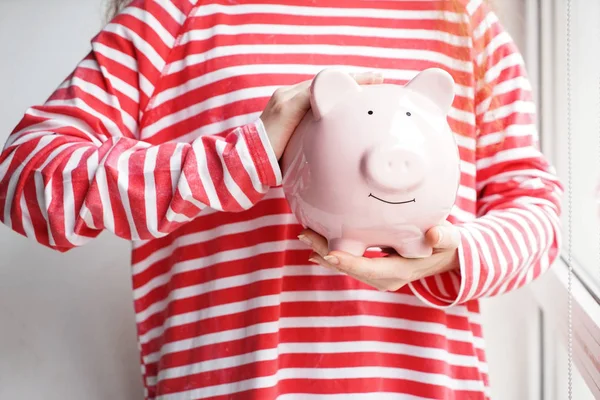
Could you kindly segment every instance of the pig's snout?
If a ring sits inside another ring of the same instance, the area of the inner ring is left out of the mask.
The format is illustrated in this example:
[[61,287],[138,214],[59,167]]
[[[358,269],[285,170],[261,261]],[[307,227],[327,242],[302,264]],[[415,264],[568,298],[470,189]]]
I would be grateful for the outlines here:
[[423,182],[425,174],[425,161],[423,156],[413,150],[397,147],[381,146],[366,153],[363,159],[363,167],[365,175],[369,183],[386,192],[400,192],[414,190]]

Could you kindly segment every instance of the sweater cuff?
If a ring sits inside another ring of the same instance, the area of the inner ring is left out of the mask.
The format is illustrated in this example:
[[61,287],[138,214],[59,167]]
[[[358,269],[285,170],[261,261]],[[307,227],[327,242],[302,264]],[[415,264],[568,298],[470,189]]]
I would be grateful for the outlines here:
[[479,269],[479,266],[466,262],[466,253],[470,253],[470,244],[468,238],[463,234],[461,234],[461,240],[457,249],[458,255],[459,269],[457,269],[417,280],[408,284],[413,294],[430,307],[441,309],[449,308],[465,302],[473,298],[473,293],[469,293],[473,287],[473,278],[477,272],[475,269]]
[[272,187],[281,185],[282,180],[282,175],[278,160],[273,148],[267,135],[266,130],[262,121],[259,117],[257,120],[243,127],[243,135],[259,175],[260,180],[263,185]]

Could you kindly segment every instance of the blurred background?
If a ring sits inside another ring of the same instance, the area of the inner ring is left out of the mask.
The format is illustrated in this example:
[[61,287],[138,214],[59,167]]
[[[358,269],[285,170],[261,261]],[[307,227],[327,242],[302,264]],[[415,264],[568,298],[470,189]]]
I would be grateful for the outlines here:
[[[121,400],[142,399],[142,392],[130,287],[129,244],[106,233],[90,244],[62,255],[38,246],[0,226],[0,399],[15,400],[43,399],[48,400]],[[0,140],[2,144],[28,106],[44,101],[89,49],[89,41],[101,27],[104,8],[100,0],[0,0]],[[483,302],[483,324],[487,345],[493,400],[533,399],[566,400],[566,352],[561,340],[553,340],[552,328],[547,328],[534,296],[525,289]],[[591,54],[585,42],[574,42],[576,66],[574,82],[578,97],[574,119],[579,134],[574,138],[575,170],[578,179],[574,188],[575,209],[574,251],[581,265],[590,265],[589,275],[600,279],[596,205],[593,191],[599,170],[598,114],[598,37],[600,32],[585,35],[595,46]],[[565,138],[565,117],[546,110],[557,90],[563,90],[564,63],[545,74],[542,65],[564,56],[563,39],[558,36],[542,41],[544,34],[565,32],[558,16],[555,22],[563,28],[530,29],[544,14],[539,1],[503,0],[493,3],[499,16],[526,56],[542,112],[540,122],[545,129],[542,138],[544,151],[551,153],[562,177],[566,177]],[[573,399],[585,400],[594,398],[581,374],[575,369]],[[573,33],[584,35],[582,29],[596,29],[600,24],[583,21],[586,12],[576,10],[578,20]],[[589,0],[587,11],[600,23],[600,5]],[[542,371],[552,365],[553,382],[541,382]],[[549,56],[541,51],[544,46],[554,46],[559,49]],[[553,104],[554,111],[564,105],[564,95]],[[564,1],[546,1],[557,4],[555,9],[562,13]],[[548,93],[547,84],[558,85]]]

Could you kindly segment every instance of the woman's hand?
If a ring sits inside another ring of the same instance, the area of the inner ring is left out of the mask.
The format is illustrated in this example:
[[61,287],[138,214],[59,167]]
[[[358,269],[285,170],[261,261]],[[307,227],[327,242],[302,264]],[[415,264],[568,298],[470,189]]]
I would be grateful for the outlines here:
[[429,258],[415,259],[404,258],[391,251],[387,257],[374,258],[356,257],[346,253],[337,251],[328,253],[328,246],[325,238],[311,230],[304,230],[298,238],[312,248],[313,252],[310,257],[311,261],[327,268],[336,270],[382,291],[397,291],[409,282],[458,268],[458,248],[460,241],[460,234],[457,228],[448,223],[430,229],[424,237],[434,248],[433,254]]
[[[290,137],[310,108],[310,87],[313,80],[309,80],[292,86],[279,88],[274,93],[270,99],[260,117],[268,136],[272,147],[278,159],[280,159]],[[383,82],[383,77],[379,74],[370,72],[352,75],[358,83],[362,85],[373,84],[378,84]]]

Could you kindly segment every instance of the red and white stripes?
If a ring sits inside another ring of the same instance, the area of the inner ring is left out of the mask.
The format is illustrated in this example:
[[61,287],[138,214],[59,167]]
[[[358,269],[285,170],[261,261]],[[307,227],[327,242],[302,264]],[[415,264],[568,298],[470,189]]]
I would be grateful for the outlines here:
[[[477,299],[506,292],[529,283],[550,267],[560,246],[559,225],[561,185],[538,149],[531,90],[519,52],[494,15],[479,1],[327,1],[317,2],[262,0],[243,1],[137,0],[117,16],[92,42],[92,51],[43,105],[31,108],[9,138],[0,157],[0,219],[12,229],[62,252],[86,243],[105,229],[132,241],[132,286],[147,399],[240,399],[244,400],[307,399],[483,399],[490,395]],[[308,250],[295,238],[300,229],[282,196],[279,167],[258,116],[275,88],[310,78],[325,66],[381,71],[389,81],[403,84],[423,69],[435,66],[449,70],[457,83],[457,95],[448,119],[456,135],[461,157],[461,184],[450,220],[461,229],[460,270],[417,281],[395,293],[381,293],[347,277],[307,264]]]

